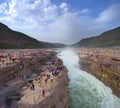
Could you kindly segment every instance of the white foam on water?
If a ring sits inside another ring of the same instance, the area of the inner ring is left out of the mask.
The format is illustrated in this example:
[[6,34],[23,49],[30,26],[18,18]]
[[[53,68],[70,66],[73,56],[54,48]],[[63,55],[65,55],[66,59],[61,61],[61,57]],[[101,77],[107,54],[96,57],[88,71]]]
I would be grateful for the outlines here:
[[67,67],[68,71],[68,76],[70,80],[69,89],[69,93],[71,100],[71,108],[120,108],[120,99],[118,97],[114,96],[111,89],[107,87],[100,81],[93,76],[88,73],[84,71],[80,70],[79,63],[79,57],[74,50],[69,49],[65,49],[61,51],[62,52],[58,54],[58,57],[63,60],[64,65]]

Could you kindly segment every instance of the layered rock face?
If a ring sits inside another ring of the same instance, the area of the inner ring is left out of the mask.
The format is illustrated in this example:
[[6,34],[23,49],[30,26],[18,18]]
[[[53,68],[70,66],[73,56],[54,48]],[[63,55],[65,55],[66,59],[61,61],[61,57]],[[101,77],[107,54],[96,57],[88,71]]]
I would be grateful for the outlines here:
[[100,53],[96,53],[98,54],[94,53],[92,50],[93,53],[91,53],[90,54],[90,49],[89,51],[89,55],[87,52],[86,56],[82,57],[80,57],[80,65],[81,69],[87,72],[88,72],[93,75],[101,81],[106,85],[110,87],[115,95],[119,97],[120,97],[120,60],[119,56],[114,56],[110,54],[109,56],[105,54],[101,55]]

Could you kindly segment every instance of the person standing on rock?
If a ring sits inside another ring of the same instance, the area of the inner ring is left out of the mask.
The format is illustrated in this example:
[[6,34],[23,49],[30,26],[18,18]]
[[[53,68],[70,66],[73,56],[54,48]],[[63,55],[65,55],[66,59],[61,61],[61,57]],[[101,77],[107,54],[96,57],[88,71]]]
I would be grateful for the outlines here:
[[20,71],[22,71],[24,68],[24,64],[22,62],[19,66]]
[[34,84],[33,81],[30,85],[30,89],[32,90],[36,89],[34,88]]
[[42,89],[42,94],[43,98],[45,95],[45,91],[46,90]]
[[45,80],[45,84],[47,84],[48,78],[46,76]]

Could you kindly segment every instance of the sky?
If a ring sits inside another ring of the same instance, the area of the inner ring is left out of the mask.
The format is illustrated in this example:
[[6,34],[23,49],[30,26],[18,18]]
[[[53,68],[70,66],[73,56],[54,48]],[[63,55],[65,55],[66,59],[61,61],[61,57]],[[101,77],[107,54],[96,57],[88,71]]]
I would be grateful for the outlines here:
[[12,29],[26,34],[40,41],[44,41],[48,42],[57,43],[72,44],[77,42],[84,38],[86,38],[99,35],[105,31],[115,28],[119,26],[120,26],[120,0],[0,0],[0,22],[4,23],[5,24]]

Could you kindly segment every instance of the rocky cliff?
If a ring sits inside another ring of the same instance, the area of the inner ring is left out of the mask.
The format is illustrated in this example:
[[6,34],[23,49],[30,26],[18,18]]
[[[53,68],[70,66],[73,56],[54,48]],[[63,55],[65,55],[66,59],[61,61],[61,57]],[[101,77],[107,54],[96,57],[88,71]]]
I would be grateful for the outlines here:
[[[0,97],[0,108],[2,107],[13,108],[69,108],[69,104],[70,102],[68,92],[68,88],[69,80],[67,74],[67,70],[65,66],[63,66],[63,64],[61,60],[57,58],[56,54],[53,49],[53,51],[49,51],[43,50],[41,49],[40,51],[38,50],[30,50],[30,52],[32,51],[32,53],[34,52],[33,58],[32,59],[28,58],[28,55],[26,56],[24,56],[23,62],[24,66],[23,70],[19,70],[19,66],[21,62],[19,60],[15,61],[11,61],[11,64],[4,65],[4,67],[0,68],[0,90],[1,88]],[[35,85],[35,89],[33,90],[30,89],[30,84],[31,80],[34,84]],[[56,68],[60,68],[59,73],[58,73],[55,75],[52,74],[52,71],[55,71]],[[29,52],[28,50],[24,50],[23,54],[25,55],[26,53],[30,53]],[[45,90],[45,94],[43,97],[42,92],[43,88]],[[40,78],[40,79],[36,81],[36,79],[38,76],[39,74]],[[45,82],[45,80],[47,77],[47,82]],[[12,55],[12,51],[8,53],[11,53]],[[22,53],[20,52],[15,52],[18,53]],[[48,68],[49,66],[50,70]],[[48,77],[49,75],[49,79]]]
[[41,103],[31,105],[29,104],[23,103],[19,103],[18,108],[69,108],[69,104],[70,102],[68,94],[68,85],[69,81],[67,76],[67,72],[65,72],[60,76],[59,76],[57,80],[57,84],[51,92],[51,94],[45,98],[45,99],[40,102]]
[[80,57],[80,63],[81,69],[87,72],[88,72],[93,75],[105,84],[105,85],[110,87],[115,95],[119,97],[120,97],[120,58],[118,57],[114,57],[103,55],[96,54],[98,55],[91,54],[86,55],[88,56]]

